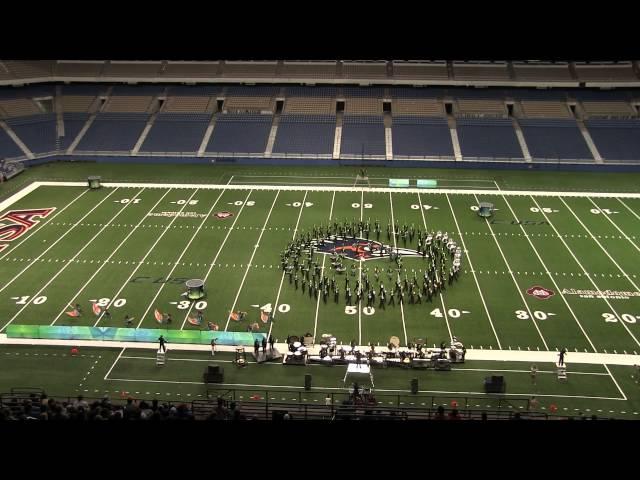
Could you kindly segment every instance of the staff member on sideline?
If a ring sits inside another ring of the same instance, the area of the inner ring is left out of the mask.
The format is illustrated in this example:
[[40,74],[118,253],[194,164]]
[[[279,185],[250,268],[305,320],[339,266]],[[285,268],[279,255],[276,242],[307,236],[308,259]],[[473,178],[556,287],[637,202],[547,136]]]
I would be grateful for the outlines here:
[[159,339],[158,337],[159,345],[159,351],[160,349],[164,352],[166,352],[166,347],[165,345],[166,341],[163,336],[164,335],[160,335]]

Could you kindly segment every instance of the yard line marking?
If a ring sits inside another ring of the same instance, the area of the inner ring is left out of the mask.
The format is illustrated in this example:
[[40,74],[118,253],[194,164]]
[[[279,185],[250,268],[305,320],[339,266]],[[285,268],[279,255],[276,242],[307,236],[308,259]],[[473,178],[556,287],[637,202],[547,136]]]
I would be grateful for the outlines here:
[[105,375],[103,379],[105,380],[109,380],[108,377],[111,372],[123,354],[126,349],[126,347],[123,347],[120,353],[114,361],[109,369]]
[[[448,314],[447,309],[444,302],[443,296],[441,291],[439,291],[439,295],[441,302],[443,313],[447,327],[449,333],[450,341],[453,342],[453,337],[452,333],[448,319]],[[426,236],[427,225],[424,210],[423,203],[422,205],[420,194],[418,194],[418,198],[421,212],[424,226],[425,228],[425,234]],[[439,274],[436,268],[435,276],[439,282]]]
[[[141,219],[138,223],[111,253],[106,259],[102,260],[100,266],[77,292],[73,296],[69,303],[73,303],[95,277],[108,263],[115,254],[137,229],[140,224],[144,221],[148,213],[152,212],[171,190],[169,188]],[[50,324],[52,327],[66,311],[67,307],[64,306],[54,320]],[[140,195],[144,189],[143,188],[136,196]],[[128,205],[133,203],[131,201]]]
[[612,380],[622,395],[625,400],[627,400],[627,398],[620,386],[610,371],[607,364],[603,364],[603,365],[607,371]]
[[[394,228],[392,231],[392,235],[394,243],[394,248],[397,248],[395,232],[395,223],[393,207],[392,196],[391,192],[389,192],[390,207],[391,215],[391,221]],[[409,344],[408,343],[408,338],[406,328],[405,318],[404,315],[403,302],[399,302],[400,304],[402,322],[404,335],[405,345]],[[399,280],[401,280],[399,271],[396,278]],[[451,334],[450,328],[449,330],[450,336]],[[447,327],[450,327],[447,322]],[[394,295],[393,291],[391,294]]]
[[[549,272],[548,268],[542,259],[531,240],[529,235],[524,235],[529,243],[534,252],[554,286],[556,290],[560,295],[566,306],[593,350],[593,351],[597,353],[597,349],[582,326],[576,315],[570,306],[565,296],[553,277]],[[503,196],[504,201],[515,219],[519,219],[505,196]],[[523,233],[527,233],[526,232],[521,224],[519,226]]]
[[[586,270],[566,243],[564,239],[560,234],[553,223],[550,220],[533,196],[530,197],[539,209],[545,219],[553,229],[559,239],[563,244],[574,260],[581,268],[585,276],[597,291],[601,290],[600,289],[591,276]],[[639,347],[640,343],[638,340],[627,326],[626,323],[617,312],[606,297],[602,296],[603,301],[604,301],[616,317],[618,321],[633,339]]]
[[[498,337],[497,333],[493,324],[492,319],[487,306],[472,263],[468,249],[466,247],[462,233],[458,224],[457,219],[448,194],[444,194],[447,200],[450,207],[457,230],[465,252],[481,299],[490,324],[498,345],[499,349],[502,349],[501,343]],[[419,201],[421,206],[421,210],[424,210],[419,193],[418,195]],[[424,219],[424,212],[423,217]],[[426,222],[425,227],[426,229]]]
[[[320,296],[319,295],[317,302],[315,314],[314,325],[313,337],[315,342],[317,331],[318,316],[320,300]],[[335,192],[334,190],[332,197],[331,205],[330,210],[329,217],[328,221],[331,222],[335,198]],[[325,274],[324,273],[325,263],[326,259],[326,255],[323,255],[323,262],[322,266],[321,275]]]
[[[203,280],[205,283],[215,265],[217,260],[225,245],[227,240],[232,232],[234,231],[234,227],[236,223],[241,215],[244,208],[253,190],[251,190],[245,199],[241,207],[236,215],[234,220],[231,226],[228,230],[226,235],[209,267],[208,271],[205,275]],[[187,320],[196,302],[192,302],[187,311],[184,318],[180,329],[183,330]],[[217,265],[220,267],[222,265]]]
[[[529,316],[541,339],[546,350],[549,350],[548,346],[537,324],[530,308],[526,300],[523,295],[515,277],[512,269],[502,250],[497,238],[494,234],[493,229],[487,218],[485,218],[485,223],[488,227],[492,233],[492,237],[505,263],[518,293],[527,311]],[[477,196],[474,194],[475,201],[479,203]]]
[[640,220],[640,216],[625,203],[618,197],[615,198],[628,210],[639,220]]
[[[274,304],[272,312],[271,321],[269,326],[269,330],[267,336],[268,339],[271,335],[273,324],[273,318],[275,318],[277,311],[278,304],[286,272],[287,271],[283,271],[281,276],[281,280]],[[296,235],[301,217],[306,200],[308,192],[305,192],[300,208],[296,224],[293,231],[292,240],[294,240]],[[320,293],[317,297],[320,298]]]
[[[632,241],[629,235],[628,235],[621,229],[618,226],[610,217],[610,215],[604,214],[602,215],[622,234],[626,240],[628,240],[635,249],[640,253],[640,249],[636,243]],[[599,210],[601,210],[599,206],[590,198],[587,197],[590,202]]]
[[18,278],[37,261],[45,254],[50,250],[59,242],[64,238],[81,222],[87,217],[103,203],[114,193],[119,189],[117,187],[103,199],[98,203],[77,222],[74,224],[67,230],[54,242],[43,252],[31,262],[22,270],[0,289],[0,293],[3,291]]
[[633,280],[631,280],[631,276],[626,273],[620,266],[611,256],[608,252],[597,239],[595,235],[591,232],[581,220],[574,212],[564,200],[560,198],[560,199],[567,208],[586,231],[591,236],[592,240],[596,242],[600,248],[612,262],[614,264],[633,286],[637,290],[635,291],[640,291],[640,287],[637,286]]
[[[146,259],[155,248],[160,241],[169,230],[169,228],[164,228],[153,244],[145,254],[138,262],[137,265],[116,293],[111,298],[111,300],[105,309],[111,307],[113,303],[117,300],[119,295],[126,287],[133,276],[144,263]],[[169,227],[179,218],[179,214],[189,205],[189,201],[195,196],[199,189],[195,189],[194,191],[179,211],[177,215],[173,216],[168,226]],[[93,326],[96,327],[104,315],[104,309]]]
[[[362,345],[362,293],[360,296],[360,300],[358,303],[358,328],[359,334],[358,341],[358,345]],[[360,222],[362,223],[363,219],[364,197],[364,191],[361,192],[360,213]],[[362,258],[360,258],[359,263],[359,288],[362,292]],[[360,230],[358,234],[360,238],[362,235],[362,231]]]
[[217,205],[220,199],[225,192],[224,188],[220,193],[195,231],[189,241],[165,278],[165,282],[161,284],[161,285],[150,303],[144,313],[140,316],[140,320],[137,326],[139,328],[151,308],[166,285],[169,279],[181,261],[188,248],[201,230],[203,225],[209,218],[213,210]]
[[29,234],[18,243],[16,244],[0,257],[0,260],[4,259],[8,254],[12,253],[19,247],[27,240],[32,237],[43,227],[50,223],[69,207],[89,191],[89,189],[87,189],[82,192],[63,208],[54,212],[54,214],[44,222],[37,227],[32,229],[31,233]]
[[[233,312],[245,281],[251,264],[256,252],[259,247],[262,236],[266,230],[266,227],[280,192],[278,189],[275,196],[272,204],[264,223],[262,229],[252,253],[237,293],[231,308],[228,312]],[[229,314],[226,322],[224,331],[227,331],[230,320],[230,314]]]

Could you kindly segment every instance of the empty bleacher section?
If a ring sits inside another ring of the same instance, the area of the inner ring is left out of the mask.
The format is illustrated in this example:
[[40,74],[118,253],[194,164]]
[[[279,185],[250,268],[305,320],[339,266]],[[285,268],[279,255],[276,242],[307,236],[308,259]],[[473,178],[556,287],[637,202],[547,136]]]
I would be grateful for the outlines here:
[[273,116],[269,115],[234,114],[228,113],[219,115],[212,135],[206,148],[206,152],[233,154],[260,154],[264,153],[271,127]]
[[153,100],[153,96],[112,96],[107,102],[103,110],[104,112],[117,113],[144,113],[148,111]]
[[434,62],[430,64],[406,62],[393,62],[393,74],[394,78],[403,79],[423,79],[444,80],[448,80],[448,72],[446,62]]
[[21,87],[16,87],[0,88],[0,99],[29,99],[47,97],[53,96],[54,92],[54,88],[49,85],[40,85],[39,84]]
[[87,131],[74,151],[107,151],[128,152],[132,150],[141,134],[147,122],[149,116],[145,114],[135,113],[99,113],[91,126]]
[[230,78],[235,78],[246,77],[250,78],[255,77],[274,77],[276,73],[277,62],[237,62],[227,61],[223,64],[222,71],[222,76]]
[[7,124],[9,124],[14,132],[32,153],[36,154],[51,153],[57,151],[57,147],[56,118],[55,114],[42,114],[11,119],[7,120]]
[[394,157],[453,157],[454,153],[447,120],[444,116],[438,117],[403,116],[394,116],[392,129],[393,133],[393,151]]
[[431,116],[439,116],[444,117],[445,113],[444,104],[440,101],[436,99],[411,99],[400,98],[392,100],[392,110],[394,117],[406,115]]
[[513,66],[516,81],[537,83],[556,82],[562,82],[567,85],[576,84],[576,82],[572,77],[568,64],[548,65],[535,65],[519,63],[514,63]]
[[337,88],[335,87],[317,86],[319,87],[285,87],[285,93],[287,98],[298,97],[322,97],[335,98],[337,94]]
[[501,81],[508,80],[510,77],[506,63],[488,64],[471,64],[454,62],[453,64],[454,80],[458,80]]
[[356,97],[345,100],[345,115],[383,115],[383,104],[381,100],[375,98]]
[[106,77],[120,77],[124,78],[133,77],[154,77],[158,75],[162,66],[161,62],[122,62],[112,61],[106,65],[103,74]]
[[74,61],[58,61],[54,68],[54,72],[56,76],[77,77],[99,77],[106,62]]
[[163,113],[201,113],[214,112],[216,109],[216,97],[194,96],[173,96],[167,98],[163,108]]
[[457,108],[455,112],[458,116],[471,117],[496,117],[498,118],[507,116],[507,112],[504,101],[494,100],[459,99],[456,104]]
[[313,155],[323,155],[330,156],[333,151],[336,123],[336,119],[335,115],[291,115],[285,114],[280,117],[277,135],[273,149],[273,154],[282,153]]
[[521,103],[521,110],[524,117],[529,118],[555,118],[560,119],[564,118],[568,119],[573,118],[566,103],[549,101],[535,101],[523,100]]
[[52,76],[54,63],[50,61],[4,61],[5,65],[14,78],[44,78]]
[[275,99],[268,97],[242,97],[239,96],[235,97],[227,97],[224,104],[223,109],[223,113],[273,113],[275,109]]
[[457,131],[463,157],[495,159],[523,159],[523,153],[517,139],[511,119],[467,118],[459,118],[457,122]]
[[3,128],[0,128],[0,158],[6,159],[23,157],[24,153],[18,146],[14,141]]
[[431,87],[422,88],[406,87],[390,87],[389,90],[392,98],[442,98],[447,96],[447,91],[445,88]]
[[63,117],[65,126],[64,131],[64,137],[60,137],[60,149],[63,153],[69,148],[86,123],[89,117],[89,113],[64,113]]
[[216,85],[178,85],[176,86],[170,86],[168,94],[170,96],[194,96],[215,97],[220,94],[222,86]]
[[246,86],[235,86],[228,86],[226,92],[227,96],[247,96],[270,97],[274,97],[280,93],[280,87],[276,86],[263,86],[265,85],[248,87]]
[[385,62],[351,62],[345,61],[342,65],[342,73],[345,78],[383,78],[387,76],[387,67]]
[[89,112],[92,106],[95,101],[95,97],[89,96],[70,95],[68,96],[62,96],[62,106],[63,112]]
[[638,161],[640,158],[640,120],[635,119],[631,120],[615,119],[599,119],[595,120],[586,120],[585,122],[592,139],[605,162],[617,162]]
[[639,79],[634,71],[631,63],[624,63],[622,64],[598,65],[576,64],[575,67],[579,82],[592,83],[628,82],[638,83]]
[[305,115],[335,115],[335,102],[332,98],[318,97],[304,98],[306,97],[294,97],[286,99],[284,107],[284,114]]
[[42,112],[38,107],[36,103],[29,99],[13,99],[9,100],[0,100],[0,114],[4,117],[17,117],[35,115],[42,113]]
[[524,135],[528,149],[534,160],[575,160],[593,162],[594,160],[582,134],[574,119],[544,119],[528,118],[519,120],[520,127]]
[[162,74],[165,77],[206,78],[217,77],[220,64],[219,62],[168,62]]
[[342,89],[344,97],[356,97],[373,98],[377,98],[382,99],[384,95],[384,88],[378,87],[345,87]]
[[347,115],[346,111],[343,120],[341,146],[341,156],[377,156],[384,158],[386,150],[385,143],[385,133],[384,120],[382,116]]
[[605,101],[583,101],[582,104],[583,110],[587,117],[592,118],[600,117],[601,118],[613,117],[624,118],[629,118],[637,116],[637,113],[630,104],[625,102]]
[[333,78],[336,76],[337,62],[289,62],[285,61],[281,67],[280,77],[302,77]]
[[201,143],[210,120],[210,114],[199,114],[161,113],[157,117],[140,150],[142,152],[171,152],[196,153]]

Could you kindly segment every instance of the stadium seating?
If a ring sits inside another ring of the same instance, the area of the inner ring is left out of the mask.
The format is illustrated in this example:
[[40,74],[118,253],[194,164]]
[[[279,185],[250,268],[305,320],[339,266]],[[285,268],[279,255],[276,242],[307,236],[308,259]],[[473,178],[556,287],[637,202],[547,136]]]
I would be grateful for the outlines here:
[[54,68],[54,72],[57,76],[80,77],[99,77],[106,62],[91,62],[69,61],[58,61]]
[[453,62],[454,79],[459,80],[485,80],[489,81],[494,80],[505,80],[510,78],[509,75],[506,64],[501,63],[493,64],[470,64]]
[[521,101],[522,113],[526,118],[565,118],[570,119],[572,116],[566,104],[562,102],[546,101],[534,101],[525,100]]
[[62,96],[62,106],[63,112],[89,112],[91,107],[95,100],[95,96],[90,96],[70,95],[68,96]]
[[382,62],[343,62],[342,71],[344,77],[351,78],[361,78],[382,77],[386,77],[387,75],[386,63]]
[[516,80],[524,82],[575,82],[572,77],[568,64],[548,65],[531,65],[515,63],[513,66]]
[[282,65],[280,75],[283,77],[308,77],[331,78],[335,78],[337,66],[336,62],[316,62],[312,63],[308,62],[289,62],[285,61]]
[[131,113],[99,113],[96,118],[81,140],[75,151],[117,151],[128,152],[132,150],[141,134],[148,120],[149,116],[145,114]]
[[55,114],[43,114],[38,115],[16,118],[7,121],[15,133],[26,146],[35,154],[56,152],[58,150],[57,143],[56,121]]
[[600,154],[605,162],[619,162],[638,161],[640,158],[640,120],[615,120],[586,120],[585,124]]
[[636,82],[640,79],[633,70],[631,63],[625,63],[623,64],[613,64],[604,66],[600,65],[600,66],[577,64],[575,68],[579,81],[588,83],[591,82],[612,82],[616,81],[623,82]]
[[320,154],[331,155],[333,151],[336,122],[336,117],[331,115],[281,115],[276,138],[272,153],[311,154],[315,155]]
[[0,158],[17,158],[25,156],[23,152],[14,141],[6,132],[4,129],[0,128]]
[[599,117],[618,117],[623,118],[636,116],[636,113],[633,108],[629,103],[620,101],[621,102],[611,101],[583,101],[582,104],[585,114],[590,118]]
[[222,114],[217,117],[215,128],[206,149],[207,152],[222,153],[263,153],[265,150],[273,119],[272,115],[248,115]]
[[393,156],[438,157],[453,157],[454,154],[452,142],[447,121],[444,117],[432,117],[403,116],[399,117],[394,117],[392,129],[393,135]]
[[158,115],[143,144],[140,151],[145,152],[197,152],[204,137],[205,132],[210,120],[210,115],[206,114],[174,114],[164,113]]
[[10,100],[0,100],[0,113],[8,117],[17,117],[35,115],[42,113],[36,104],[31,99],[14,99]]
[[341,147],[341,154],[356,156],[364,155],[369,156],[385,156],[386,150],[384,124],[383,117],[371,116],[349,115],[345,115],[343,121]]
[[523,158],[523,154],[510,119],[467,118],[467,119],[457,119],[457,129],[461,150],[463,157],[480,158],[513,159],[519,159]]
[[446,62],[421,63],[405,62],[393,62],[393,74],[395,78],[412,79],[422,79],[445,80],[449,78]]
[[90,115],[86,113],[64,113],[63,117],[64,125],[64,137],[60,137],[60,149],[63,153],[69,148],[86,123]]
[[153,96],[111,96],[107,102],[103,111],[113,113],[144,113],[148,111],[153,100]]
[[160,62],[113,62],[113,61],[106,65],[103,74],[106,77],[154,77],[158,75],[162,66]]
[[223,64],[222,73],[223,77],[271,77],[275,76],[277,62],[232,62],[228,61]]
[[520,119],[519,123],[531,156],[535,159],[546,159],[595,161],[574,119]]

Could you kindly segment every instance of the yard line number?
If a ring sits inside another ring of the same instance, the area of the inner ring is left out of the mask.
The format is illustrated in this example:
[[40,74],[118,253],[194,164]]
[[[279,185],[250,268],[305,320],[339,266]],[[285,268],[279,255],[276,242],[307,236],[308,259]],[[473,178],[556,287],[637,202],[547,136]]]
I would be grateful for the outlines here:
[[[533,317],[538,320],[546,320],[550,316],[554,316],[557,314],[548,312],[540,311],[533,311]],[[515,310],[516,318],[525,320],[530,319],[529,313],[524,310]]]
[[[626,313],[620,315],[620,316],[624,322],[633,324],[637,322],[638,319],[640,319],[640,315],[635,315]],[[602,318],[604,318],[605,322],[611,322],[613,323],[618,322],[618,318],[614,314],[610,313],[602,313]]]

